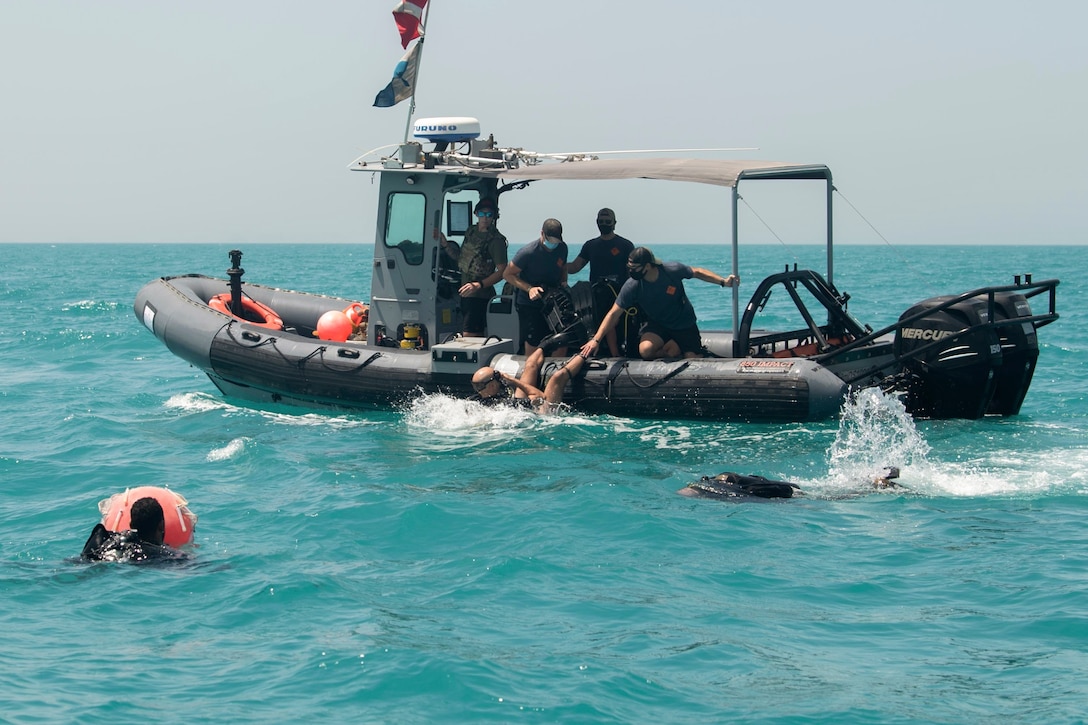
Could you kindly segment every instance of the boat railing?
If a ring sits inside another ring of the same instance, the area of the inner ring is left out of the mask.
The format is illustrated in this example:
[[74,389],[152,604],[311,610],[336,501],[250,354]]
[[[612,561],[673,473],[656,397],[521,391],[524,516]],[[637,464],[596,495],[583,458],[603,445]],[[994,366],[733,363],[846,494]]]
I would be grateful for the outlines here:
[[[795,265],[793,270],[787,270],[769,276],[760,283],[747,306],[740,322],[734,347],[734,356],[741,357],[755,348],[769,348],[772,354],[777,343],[806,340],[812,342],[817,350],[826,350],[845,339],[851,340],[868,335],[869,328],[861,324],[848,313],[846,306],[850,296],[841,294],[820,275],[813,270],[798,270]],[[805,328],[785,332],[765,333],[753,336],[752,329],[758,314],[762,312],[773,292],[783,288],[805,323]],[[828,314],[827,325],[819,325],[798,292],[798,286],[804,287],[811,296]]]
[[[1059,316],[1056,310],[1056,288],[1060,282],[1056,278],[1037,282],[1030,282],[1030,275],[1025,283],[1018,280],[1012,284],[982,287],[950,298],[932,307],[927,308],[833,350],[816,355],[811,358],[822,365],[826,365],[858,348],[869,344],[891,333],[896,333],[922,319],[971,299],[985,296],[987,301],[987,321],[965,327],[942,338],[911,349],[906,353],[894,356],[898,362],[923,356],[929,351],[940,345],[944,345],[985,328],[995,328],[1030,323],[1036,328],[1043,327],[1057,320]],[[1048,312],[1022,316],[1010,317],[999,320],[995,319],[995,295],[1004,292],[1018,292],[1027,300],[1043,294],[1048,294]],[[845,382],[852,383],[863,378],[872,371],[866,370]]]

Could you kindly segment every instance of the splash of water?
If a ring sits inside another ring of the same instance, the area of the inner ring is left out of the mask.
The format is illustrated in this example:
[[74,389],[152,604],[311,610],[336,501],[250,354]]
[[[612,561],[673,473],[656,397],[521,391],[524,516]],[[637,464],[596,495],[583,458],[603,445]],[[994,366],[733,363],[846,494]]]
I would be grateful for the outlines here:
[[892,466],[902,469],[924,460],[930,448],[915,426],[914,421],[898,398],[875,388],[867,388],[850,397],[844,404],[838,432],[830,450],[830,477],[844,480],[861,478],[868,479],[880,473],[885,468]]
[[378,422],[348,415],[336,415],[328,413],[298,412],[284,413],[234,405],[223,399],[210,394],[198,392],[192,392],[172,395],[164,404],[164,408],[178,410],[186,414],[199,414],[220,411],[225,415],[245,417],[257,416],[273,423],[293,426],[328,427],[335,429],[346,429],[381,425]]
[[206,456],[206,460],[210,462],[215,462],[227,460],[237,457],[244,452],[246,444],[251,439],[244,437],[233,439],[225,446],[210,451]]
[[485,406],[473,401],[436,393],[422,395],[409,403],[406,412],[406,421],[410,425],[437,432],[456,433],[482,429],[497,428],[506,429],[532,425],[539,417],[531,411],[520,407],[503,405]]
[[233,407],[221,400],[205,393],[182,393],[172,395],[164,404],[165,408],[181,410],[186,413],[195,413],[217,410],[228,410]]
[[969,496],[1033,493],[1053,486],[1054,478],[1033,465],[1019,466],[1017,461],[1008,462],[990,461],[1001,465],[985,465],[980,461],[930,461],[927,457],[931,449],[900,400],[877,389],[864,389],[844,402],[838,432],[829,452],[829,473],[824,492],[832,493],[872,491],[871,483],[887,467],[897,467],[900,471],[899,483],[914,494]]
[[423,394],[409,402],[403,411],[408,428],[420,433],[425,437],[414,445],[431,451],[464,450],[469,447],[491,450],[512,446],[516,449],[524,445],[526,440],[536,440],[541,431],[556,427],[562,428],[576,435],[575,431],[583,431],[590,435],[602,426],[609,427],[609,420],[593,416],[582,416],[562,409],[554,414],[540,415],[524,407],[505,405],[486,406],[476,402],[439,393]]

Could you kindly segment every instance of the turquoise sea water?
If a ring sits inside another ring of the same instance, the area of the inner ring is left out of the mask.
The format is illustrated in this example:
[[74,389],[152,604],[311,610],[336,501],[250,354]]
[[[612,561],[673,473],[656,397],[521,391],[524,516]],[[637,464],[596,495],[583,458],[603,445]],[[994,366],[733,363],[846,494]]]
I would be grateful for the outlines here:
[[[433,396],[392,411],[342,415],[242,407],[169,352],[136,321],[130,306],[139,286],[160,275],[196,272],[224,276],[230,245],[0,245],[5,261],[0,283],[0,623],[4,636],[0,720],[8,722],[697,722],[1083,722],[1088,695],[1088,451],[1086,247],[840,247],[834,277],[856,316],[877,328],[920,299],[1010,280],[1014,272],[1059,278],[1059,321],[1040,331],[1040,364],[1022,413],[1016,418],[913,423],[890,400],[870,394],[827,423],[776,425],[694,423],[577,415],[544,419]],[[194,564],[168,568],[71,563],[98,518],[97,501],[138,485],[166,485],[184,494],[198,516]],[[370,247],[241,245],[248,281],[367,299]],[[734,504],[676,496],[687,482],[728,469],[797,481],[809,493],[802,499]],[[823,268],[820,248],[753,247],[741,254],[745,299],[761,276],[794,262]],[[692,281],[688,288],[705,328],[724,326],[727,292]],[[658,255],[725,272],[726,252],[711,246],[660,246]],[[901,465],[905,490],[873,493],[862,479],[885,462]]]

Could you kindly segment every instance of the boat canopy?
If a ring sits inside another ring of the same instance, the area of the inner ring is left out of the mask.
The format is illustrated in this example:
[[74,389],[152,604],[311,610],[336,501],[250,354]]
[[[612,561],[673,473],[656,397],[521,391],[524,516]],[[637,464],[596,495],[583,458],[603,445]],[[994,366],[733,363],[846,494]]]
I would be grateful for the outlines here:
[[[834,284],[832,201],[833,182],[830,168],[821,164],[804,165],[786,162],[676,158],[606,159],[592,158],[558,163],[524,165],[518,168],[484,169],[473,172],[479,175],[499,177],[509,181],[562,180],[601,180],[646,179],[706,184],[731,188],[732,226],[732,249],[731,272],[739,277],[738,183],[743,180],[771,179],[776,180],[823,180],[826,187],[826,280]],[[734,286],[732,293],[733,335],[737,336],[740,314],[739,290]]]
[[597,159],[545,164],[523,165],[519,168],[479,169],[472,171],[475,175],[498,177],[514,180],[544,180],[548,179],[585,180],[650,179],[697,183],[734,188],[741,179],[760,179],[831,180],[831,171],[826,165],[808,165],[780,162],[744,160],[724,160],[677,158],[643,158],[639,159]]

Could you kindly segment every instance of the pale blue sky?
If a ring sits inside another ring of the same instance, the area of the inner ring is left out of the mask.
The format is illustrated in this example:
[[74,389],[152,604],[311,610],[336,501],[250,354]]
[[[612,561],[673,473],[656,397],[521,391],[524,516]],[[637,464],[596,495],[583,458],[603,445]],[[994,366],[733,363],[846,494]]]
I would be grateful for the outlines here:
[[[1087,235],[1088,91],[1088,3],[1004,1],[825,2],[433,0],[415,116],[475,115],[500,144],[542,151],[721,146],[759,146],[735,157],[827,163],[841,192],[893,243],[1084,243]],[[403,52],[391,17],[392,0],[269,1],[7,0],[0,2],[0,80],[3,162],[0,166],[0,242],[372,242],[376,190],[369,175],[345,170],[357,154],[403,138],[408,102],[386,110],[370,106]],[[514,244],[533,238],[544,216],[559,216],[575,243],[590,235],[598,206],[615,207],[621,233],[646,243],[718,241],[728,230],[727,191],[625,181],[604,188],[574,183],[545,187],[504,207],[502,227]],[[800,241],[807,232],[793,228],[789,207],[761,188],[745,197],[787,241]],[[839,242],[881,242],[843,203],[839,205]]]

